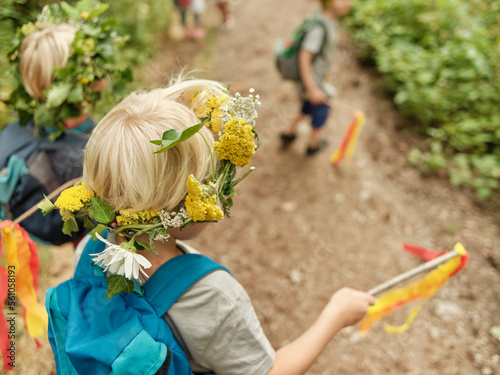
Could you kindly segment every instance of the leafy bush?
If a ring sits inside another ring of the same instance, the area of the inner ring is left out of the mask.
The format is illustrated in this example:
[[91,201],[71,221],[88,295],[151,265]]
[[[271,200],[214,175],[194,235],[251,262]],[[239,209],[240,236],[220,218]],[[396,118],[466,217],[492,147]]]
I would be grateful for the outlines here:
[[[359,54],[362,59],[373,62],[384,75],[387,88],[393,95],[394,102],[403,115],[417,120],[417,128],[429,137],[430,151],[421,153],[417,161],[415,151],[412,155],[413,162],[428,170],[447,168],[452,184],[472,186],[480,198],[487,198],[499,187],[500,153],[500,48],[500,23],[500,3],[487,0],[367,0],[356,3],[355,10],[346,22],[359,46]],[[437,151],[435,143],[442,145]]]

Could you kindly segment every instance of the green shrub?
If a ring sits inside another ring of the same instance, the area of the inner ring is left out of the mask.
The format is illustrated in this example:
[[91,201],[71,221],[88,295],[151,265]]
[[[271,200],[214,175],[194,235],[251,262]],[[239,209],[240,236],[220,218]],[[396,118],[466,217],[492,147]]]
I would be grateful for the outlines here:
[[[384,75],[387,89],[393,95],[394,103],[403,115],[415,119],[417,123],[417,130],[423,130],[432,146],[437,142],[442,145],[439,151],[432,150],[421,153],[419,162],[414,160],[416,153],[412,154],[412,161],[426,171],[446,168],[452,182],[473,187],[481,198],[489,197],[498,188],[500,161],[500,57],[500,3],[487,0],[438,0],[434,1],[416,0],[368,0],[357,3],[353,12],[346,21],[357,43],[360,57],[375,64]],[[457,155],[462,163],[457,164]]]

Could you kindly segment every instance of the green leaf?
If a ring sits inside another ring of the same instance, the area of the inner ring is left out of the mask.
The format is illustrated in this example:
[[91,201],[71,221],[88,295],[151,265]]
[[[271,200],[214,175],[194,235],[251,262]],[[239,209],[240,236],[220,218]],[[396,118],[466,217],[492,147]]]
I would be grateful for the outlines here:
[[155,255],[159,255],[157,251],[156,247],[154,243],[154,232],[150,232],[149,237],[149,250],[152,251]]
[[67,82],[63,82],[59,83],[53,83],[51,87],[47,92],[47,99],[46,103],[47,107],[52,108],[60,106],[68,98],[72,88],[72,84]]
[[84,226],[85,228],[94,229],[95,227],[93,223],[92,223],[88,217],[84,217]]
[[65,234],[71,236],[72,232],[76,232],[79,230],[78,225],[75,218],[73,217],[71,217],[71,218],[65,221],[64,220],[62,231]]
[[98,240],[95,234],[97,233],[100,235],[102,235],[107,228],[106,226],[102,224],[99,224],[88,234],[92,235],[94,241]]
[[34,113],[34,121],[36,125],[40,126],[53,125],[55,121],[55,118],[53,113],[44,105],[39,105],[36,109]]
[[115,214],[110,206],[96,197],[91,197],[91,203],[93,210],[93,218],[100,223],[107,224],[114,220]]
[[194,135],[199,132],[202,127],[211,120],[211,116],[209,116],[204,118],[199,124],[192,126],[182,131],[175,129],[171,129],[163,133],[162,140],[154,140],[150,142],[156,145],[162,145],[161,149],[154,153],[161,153],[188,139]]
[[37,207],[41,210],[44,216],[49,212],[50,212],[54,209],[54,205],[44,194],[44,199],[39,203]]
[[84,99],[83,91],[83,87],[80,85],[78,85],[72,89],[68,97],[68,103],[79,103],[83,101]]
[[134,289],[134,285],[132,281],[121,275],[109,275],[105,281],[108,285],[106,297],[106,300],[120,293],[131,293]]

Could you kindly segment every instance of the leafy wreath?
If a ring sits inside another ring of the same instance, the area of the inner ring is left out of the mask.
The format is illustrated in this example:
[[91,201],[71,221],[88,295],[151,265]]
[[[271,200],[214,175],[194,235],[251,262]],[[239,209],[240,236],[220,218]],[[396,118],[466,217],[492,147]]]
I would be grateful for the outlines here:
[[[11,66],[9,73],[14,77],[14,88],[5,104],[11,105],[18,116],[20,125],[25,125],[33,121],[37,135],[42,127],[46,129],[51,140],[55,140],[66,131],[63,119],[80,115],[82,110],[87,112],[101,97],[101,93],[93,89],[99,80],[111,78],[111,84],[105,89],[117,98],[124,94],[126,83],[132,80],[131,69],[119,58],[121,49],[128,38],[117,34],[115,28],[116,20],[101,18],[102,13],[108,9],[108,4],[93,0],[82,0],[72,6],[65,2],[44,7],[36,22],[29,22],[18,29],[8,56]],[[55,69],[53,82],[49,89],[44,92],[46,99],[43,100],[31,97],[24,88],[19,68],[20,60],[20,49],[24,39],[36,31],[40,30],[47,24],[63,24],[74,25],[77,29],[72,46],[72,52],[65,67]]]

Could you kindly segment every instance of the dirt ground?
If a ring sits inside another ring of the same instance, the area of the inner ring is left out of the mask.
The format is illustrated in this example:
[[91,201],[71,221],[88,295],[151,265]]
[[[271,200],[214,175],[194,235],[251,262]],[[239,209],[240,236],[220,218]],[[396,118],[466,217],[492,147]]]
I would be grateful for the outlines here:
[[[199,76],[218,79],[230,84],[232,90],[246,94],[251,86],[260,94],[262,103],[257,125],[261,146],[251,163],[257,168],[238,188],[231,217],[209,228],[191,243],[228,267],[249,292],[265,332],[276,349],[295,339],[312,323],[332,294],[343,285],[365,290],[422,263],[402,250],[404,242],[438,250],[450,249],[460,241],[471,255],[468,266],[444,285],[434,297],[426,303],[408,331],[400,335],[387,334],[378,322],[366,336],[359,335],[358,327],[349,327],[336,336],[308,373],[312,375],[329,374],[491,375],[500,373],[500,343],[489,332],[492,326],[500,325],[500,272],[498,265],[500,231],[492,213],[480,208],[468,194],[452,187],[442,178],[424,178],[406,162],[405,157],[416,140],[403,131],[405,121],[398,117],[389,100],[378,92],[375,75],[356,64],[352,42],[343,34],[337,56],[334,83],[339,93],[333,103],[334,110],[325,131],[330,146],[324,152],[312,157],[304,156],[309,129],[306,123],[301,125],[297,142],[287,151],[280,149],[279,132],[285,128],[298,109],[298,101],[291,83],[281,81],[273,66],[272,50],[275,39],[289,33],[304,15],[315,8],[317,1],[285,0],[236,0],[234,12],[236,27],[229,31],[212,31],[207,37],[212,47],[208,49],[200,41],[178,41],[165,37],[165,54],[145,70],[145,78],[152,86],[164,83],[169,74],[180,70],[183,65],[207,71]],[[367,119],[351,164],[333,168],[328,157],[340,143],[355,110],[364,111]],[[55,374],[48,343],[42,350],[27,350],[16,372],[20,374]],[[62,249],[54,249],[54,261],[48,276],[51,285],[60,282],[71,268],[71,257],[61,257]],[[386,320],[394,324],[403,323],[410,309],[404,308]]]

